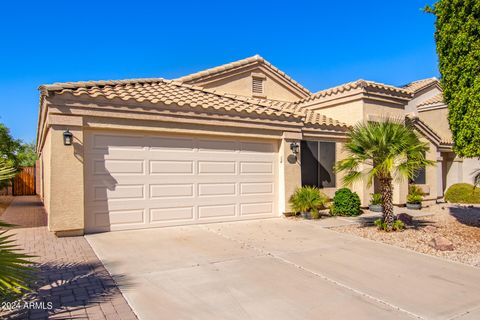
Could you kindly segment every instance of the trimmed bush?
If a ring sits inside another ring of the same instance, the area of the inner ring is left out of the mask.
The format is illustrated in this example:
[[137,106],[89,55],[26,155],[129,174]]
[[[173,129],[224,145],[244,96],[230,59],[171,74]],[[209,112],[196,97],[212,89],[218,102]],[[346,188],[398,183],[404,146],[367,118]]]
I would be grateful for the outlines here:
[[[393,231],[400,231],[404,229],[405,229],[405,225],[402,221],[397,219],[394,222],[391,229]],[[386,223],[381,220],[383,219],[378,219],[374,221],[374,225],[376,225],[377,226],[379,230],[387,231],[388,233],[389,229]]]
[[298,188],[295,192],[291,197],[289,201],[292,210],[296,212],[312,212],[316,217],[315,213],[318,213],[318,209],[324,207],[328,199],[318,188],[309,186],[303,186],[305,187]]
[[335,192],[332,205],[330,209],[332,215],[352,216],[356,216],[361,213],[360,206],[360,199],[357,193],[353,192],[347,188],[341,188]]
[[370,204],[373,205],[382,205],[382,195],[378,193],[372,193],[371,195]]
[[452,203],[478,204],[480,204],[480,190],[477,186],[475,189],[473,185],[466,183],[459,183],[453,185],[449,187],[445,194],[445,200]]

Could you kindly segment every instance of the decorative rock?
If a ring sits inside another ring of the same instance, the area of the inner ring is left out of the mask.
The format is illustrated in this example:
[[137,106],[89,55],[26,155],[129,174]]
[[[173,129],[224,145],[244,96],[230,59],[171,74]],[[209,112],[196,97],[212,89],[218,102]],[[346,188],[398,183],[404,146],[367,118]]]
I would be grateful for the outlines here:
[[437,236],[430,241],[429,245],[435,249],[437,250],[444,251],[450,251],[454,250],[453,243],[444,237],[442,236]]
[[435,226],[429,225],[423,228],[424,233],[425,232],[428,233],[432,233],[436,232],[437,228]]
[[408,214],[404,213],[401,213],[397,215],[397,219],[401,221],[406,225],[412,225],[413,221],[413,217]]

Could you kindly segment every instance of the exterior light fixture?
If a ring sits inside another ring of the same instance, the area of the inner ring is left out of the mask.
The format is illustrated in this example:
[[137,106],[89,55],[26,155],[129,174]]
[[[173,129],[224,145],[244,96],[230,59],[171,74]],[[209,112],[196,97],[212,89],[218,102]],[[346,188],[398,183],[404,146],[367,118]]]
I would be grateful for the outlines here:
[[290,149],[292,153],[293,154],[288,155],[287,160],[290,164],[294,164],[297,163],[297,155],[299,152],[299,144],[296,142],[292,142],[290,145]]
[[292,142],[290,145],[290,150],[292,151],[293,155],[297,155],[299,151],[299,144],[296,142]]
[[73,134],[67,129],[63,134],[63,141],[65,146],[73,145],[72,144],[73,138]]

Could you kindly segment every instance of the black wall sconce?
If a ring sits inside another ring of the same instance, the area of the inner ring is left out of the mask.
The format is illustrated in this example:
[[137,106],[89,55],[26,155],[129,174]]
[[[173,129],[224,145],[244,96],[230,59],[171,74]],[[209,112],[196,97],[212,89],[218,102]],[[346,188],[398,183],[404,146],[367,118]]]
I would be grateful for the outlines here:
[[296,142],[292,142],[290,145],[290,149],[295,157],[298,154],[299,150],[299,144]]
[[290,149],[292,153],[287,157],[287,161],[291,164],[295,164],[297,161],[297,155],[299,152],[299,144],[296,142],[292,142],[290,145]]
[[67,128],[67,130],[63,132],[63,141],[65,146],[69,146],[72,145],[73,138],[73,134]]

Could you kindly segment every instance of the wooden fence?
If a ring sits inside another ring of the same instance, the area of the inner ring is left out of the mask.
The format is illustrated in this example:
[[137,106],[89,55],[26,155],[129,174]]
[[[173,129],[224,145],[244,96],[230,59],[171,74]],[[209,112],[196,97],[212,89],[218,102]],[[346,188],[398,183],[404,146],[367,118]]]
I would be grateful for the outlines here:
[[22,167],[19,173],[14,177],[13,182],[13,196],[30,195],[36,195],[35,184],[35,167]]

